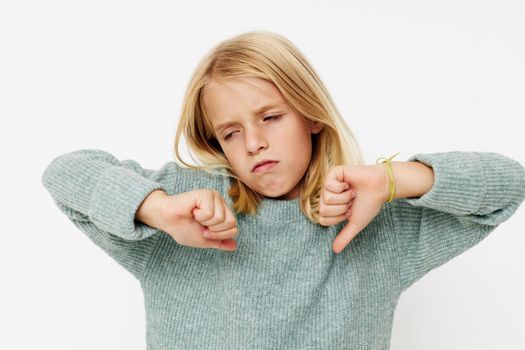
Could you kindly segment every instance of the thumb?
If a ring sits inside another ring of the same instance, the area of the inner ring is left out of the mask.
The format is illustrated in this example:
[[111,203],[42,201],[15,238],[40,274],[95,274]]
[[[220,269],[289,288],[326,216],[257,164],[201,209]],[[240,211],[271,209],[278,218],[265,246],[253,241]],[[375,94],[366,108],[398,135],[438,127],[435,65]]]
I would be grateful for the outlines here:
[[237,241],[233,239],[224,239],[222,240],[210,240],[212,247],[218,249],[228,251],[235,251],[237,248]]
[[345,180],[345,167],[341,165],[339,165],[331,168],[328,172],[325,179],[326,183],[331,181],[336,182],[344,182]]
[[208,220],[213,216],[214,212],[213,204],[213,200],[203,200],[199,202],[201,203],[196,203],[196,207],[192,210],[193,215],[196,221],[200,223]]
[[333,249],[336,254],[339,254],[353,239],[360,231],[361,229],[358,225],[351,221],[349,221],[343,228],[334,240],[333,245]]
[[[234,239],[224,239],[220,240],[216,239],[205,239],[209,248],[213,248],[226,251],[235,251],[237,248],[237,241]],[[200,208],[196,207],[198,208],[194,208],[192,212],[194,216],[196,221],[200,223],[205,221],[209,219],[214,213],[208,208]]]

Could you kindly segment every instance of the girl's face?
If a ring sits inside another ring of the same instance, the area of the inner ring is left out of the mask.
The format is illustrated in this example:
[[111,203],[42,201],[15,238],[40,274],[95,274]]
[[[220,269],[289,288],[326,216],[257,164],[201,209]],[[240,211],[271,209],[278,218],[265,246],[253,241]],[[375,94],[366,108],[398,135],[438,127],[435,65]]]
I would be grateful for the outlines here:
[[[211,81],[208,86],[204,98],[204,102],[208,117],[224,153],[238,177],[253,190],[264,196],[288,200],[298,198],[303,178],[310,162],[312,151],[311,134],[320,132],[323,124],[315,124],[304,120],[290,109],[279,90],[270,82],[255,78],[245,78],[221,82]],[[257,163],[267,159],[277,161],[271,168],[252,170]]]

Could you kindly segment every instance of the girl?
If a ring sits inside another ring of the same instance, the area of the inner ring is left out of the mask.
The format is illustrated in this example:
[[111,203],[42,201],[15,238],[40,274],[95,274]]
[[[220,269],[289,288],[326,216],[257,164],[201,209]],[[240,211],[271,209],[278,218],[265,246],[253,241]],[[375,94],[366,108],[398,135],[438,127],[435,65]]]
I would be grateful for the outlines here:
[[[284,37],[270,32],[247,32],[220,43],[202,60],[189,83],[176,136],[175,155],[187,168],[170,161],[157,170],[144,169],[134,160],[119,160],[106,151],[94,149],[80,150],[55,157],[45,170],[41,179],[57,205],[79,229],[140,281],[145,296],[147,349],[388,349],[395,306],[402,292],[424,275],[478,243],[516,211],[525,197],[525,171],[521,163],[492,152],[451,152],[413,155],[405,162],[388,160],[366,166],[354,136],[339,114],[323,84],[301,52]],[[201,166],[187,165],[179,156],[178,146],[181,134],[185,137],[192,159],[195,154]]]

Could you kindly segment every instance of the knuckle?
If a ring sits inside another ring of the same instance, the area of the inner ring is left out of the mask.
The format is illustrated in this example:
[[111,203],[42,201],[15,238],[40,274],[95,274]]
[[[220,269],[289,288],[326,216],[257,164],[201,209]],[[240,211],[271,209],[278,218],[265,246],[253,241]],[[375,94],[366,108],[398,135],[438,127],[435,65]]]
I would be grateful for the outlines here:
[[198,190],[202,192],[200,193],[202,193],[208,196],[213,195],[213,190],[207,189],[208,188],[203,188]]
[[230,229],[223,231],[220,237],[222,239],[227,239],[232,237],[236,235],[238,231],[237,230],[236,228],[232,228],[234,229]]
[[209,219],[213,217],[213,212],[209,209],[203,209],[202,212],[203,216],[207,219]]
[[225,224],[229,227],[232,226],[236,226],[236,220],[234,218],[230,218],[225,220]]

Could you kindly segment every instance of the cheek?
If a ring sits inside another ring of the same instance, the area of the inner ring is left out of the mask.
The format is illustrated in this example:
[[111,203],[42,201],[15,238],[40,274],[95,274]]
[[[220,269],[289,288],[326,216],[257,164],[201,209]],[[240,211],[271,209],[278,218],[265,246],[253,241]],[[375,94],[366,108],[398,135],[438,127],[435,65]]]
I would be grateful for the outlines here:
[[[280,143],[285,143],[290,150],[295,150],[303,154],[307,146],[311,145],[311,136],[307,130],[301,129],[301,125],[294,125],[296,132],[292,133],[280,130],[275,136],[274,140]],[[287,130],[295,130],[291,128]]]
[[279,152],[284,160],[285,159],[290,166],[294,169],[303,169],[309,162],[311,158],[311,143],[308,138],[303,135],[296,135],[292,137],[284,135],[279,139],[279,143],[277,147],[281,149]]
[[234,167],[235,167],[235,156],[232,152],[228,147],[223,147],[222,149],[225,156],[229,163]]
[[238,175],[246,171],[245,166],[245,162],[240,155],[240,151],[235,152],[230,150],[229,152],[225,153],[226,156],[230,164]]

